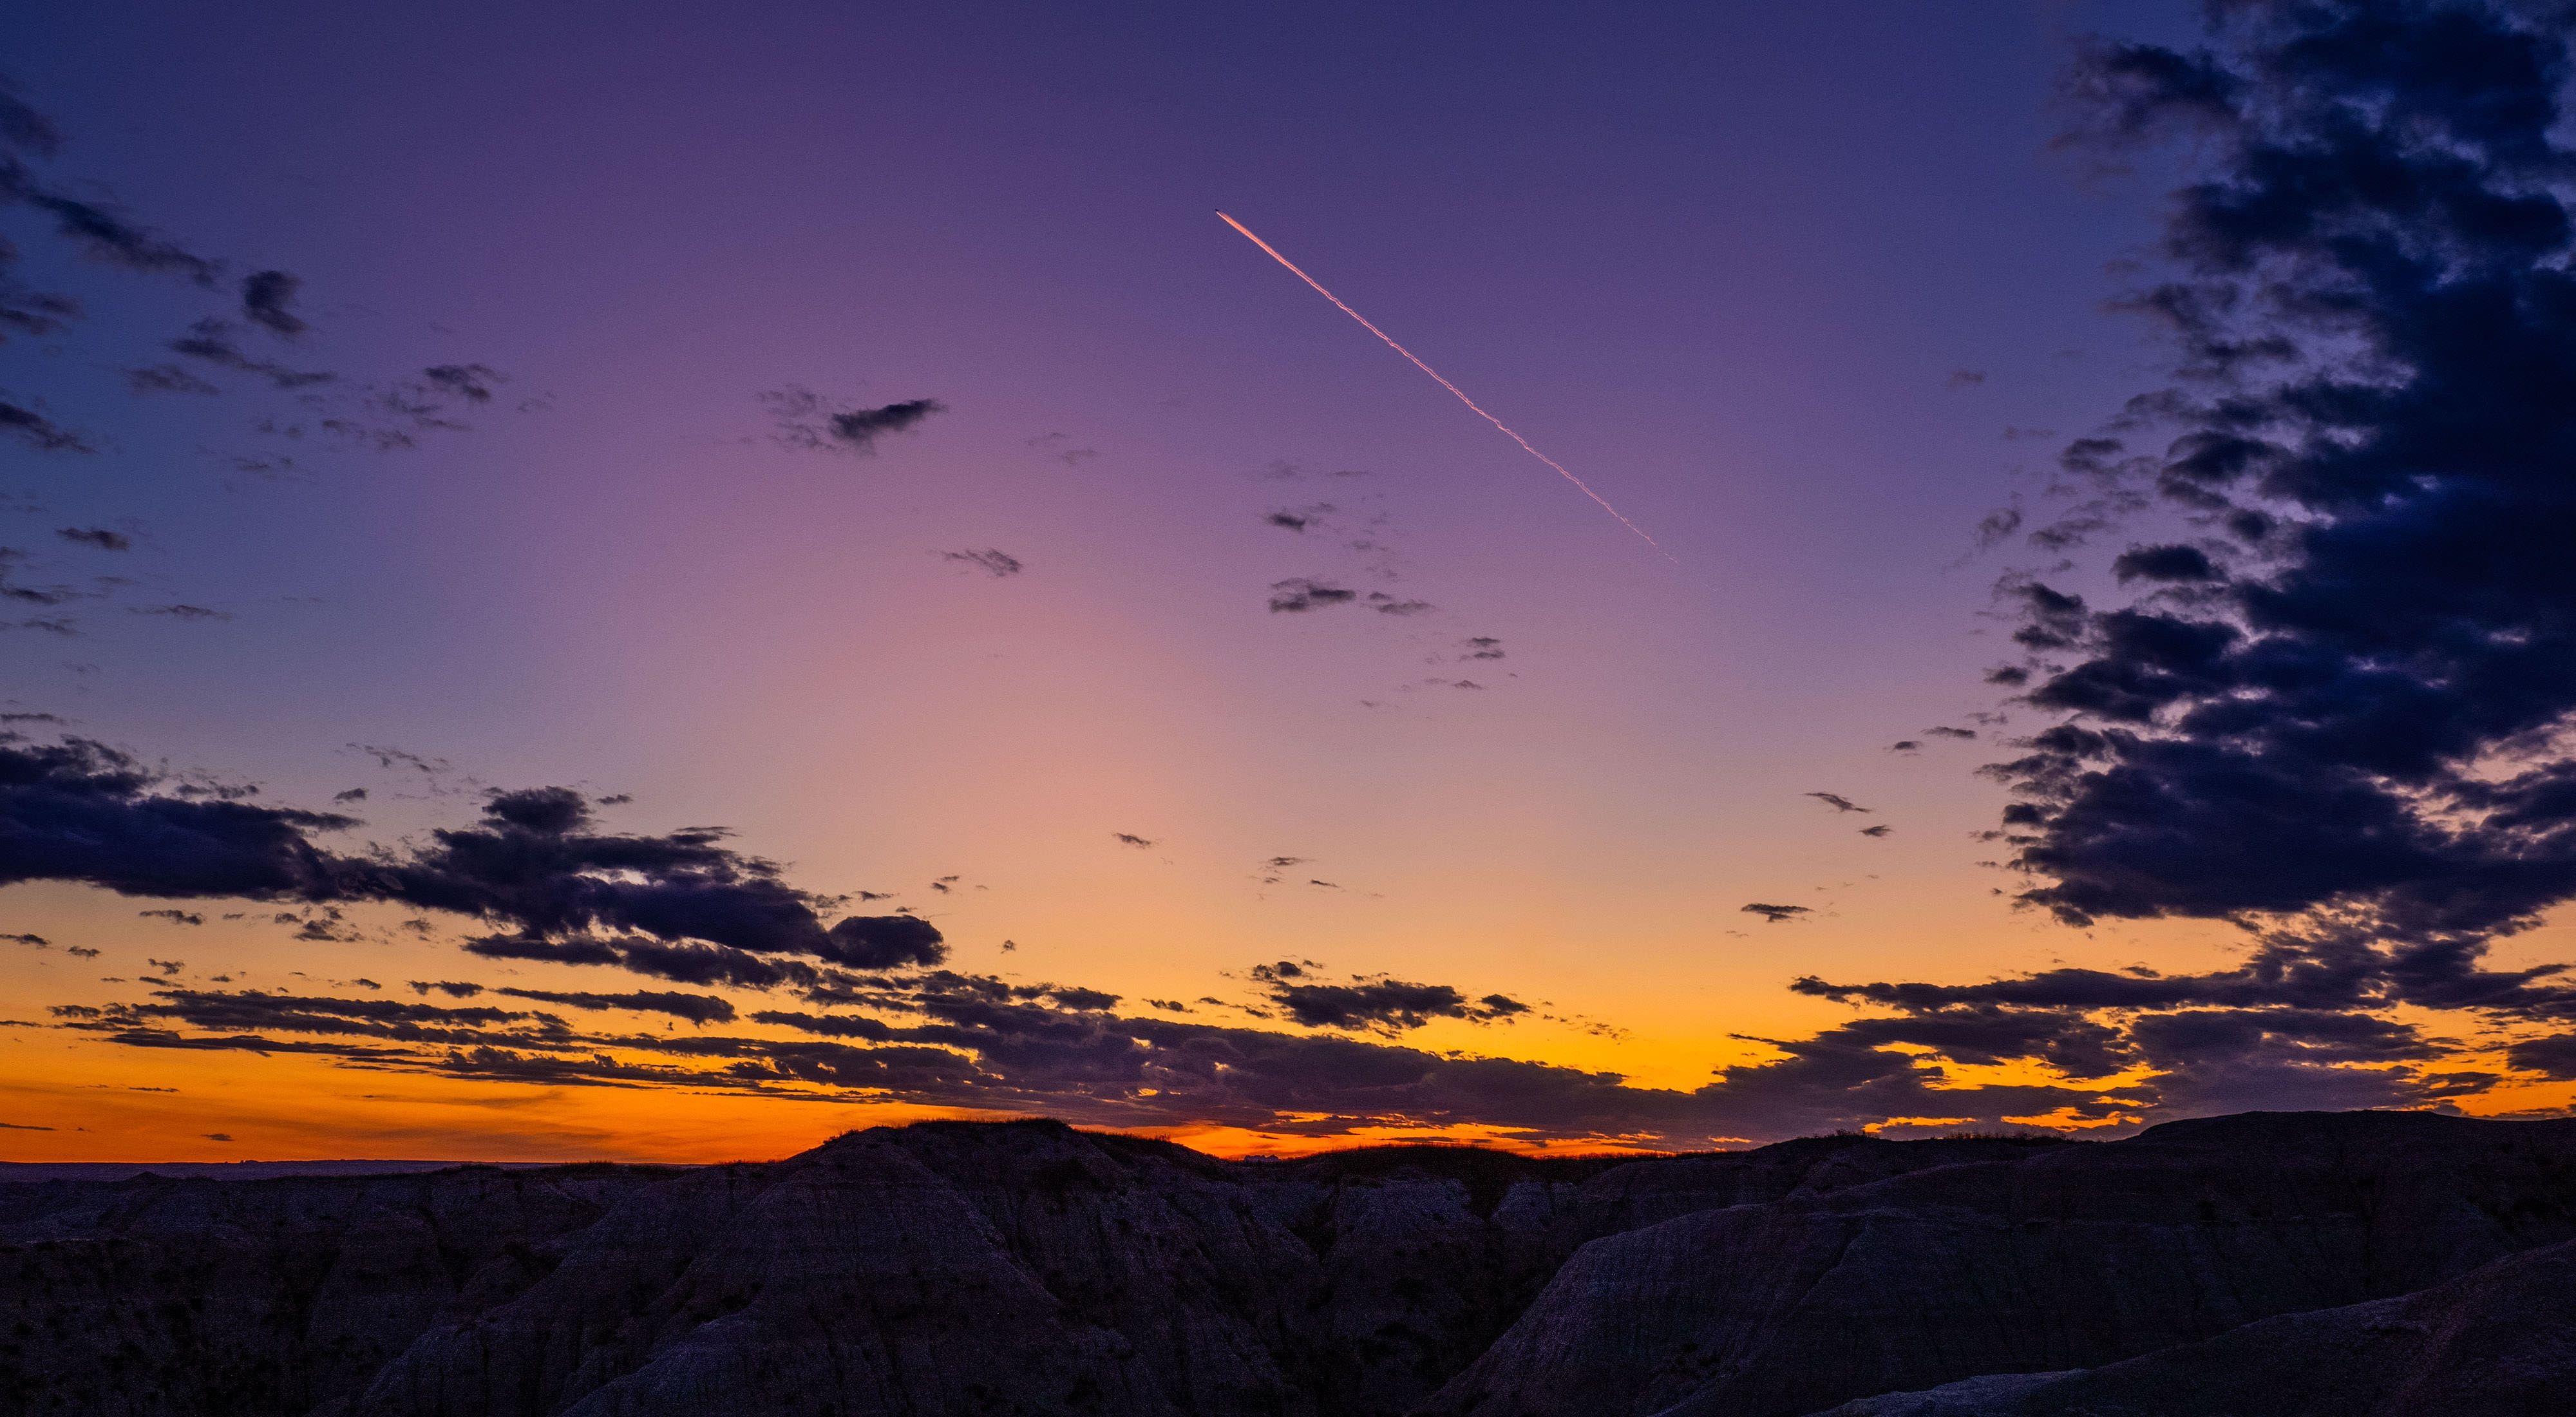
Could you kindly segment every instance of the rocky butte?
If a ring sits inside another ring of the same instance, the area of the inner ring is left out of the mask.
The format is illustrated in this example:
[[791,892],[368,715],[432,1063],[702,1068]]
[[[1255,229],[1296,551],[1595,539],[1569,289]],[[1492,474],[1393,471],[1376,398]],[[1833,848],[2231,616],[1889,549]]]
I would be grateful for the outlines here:
[[735,1414],[1263,1414],[1267,1417],[1649,1417],[2136,1417],[2190,1414],[2565,1414],[2576,1391],[2576,1121],[2486,1121],[2419,1113],[2251,1114],[2171,1123],[2113,1143],[1817,1137],[1744,1152],[1629,1160],[1533,1159],[1461,1149],[1379,1148],[1290,1161],[1220,1162],[1168,1144],[1035,1122],[927,1124],[854,1133],[776,1164],[455,1168],[367,1176],[61,1178],[34,1167],[0,1183],[0,1412],[12,1414],[325,1414],[329,1417],[731,1417]]

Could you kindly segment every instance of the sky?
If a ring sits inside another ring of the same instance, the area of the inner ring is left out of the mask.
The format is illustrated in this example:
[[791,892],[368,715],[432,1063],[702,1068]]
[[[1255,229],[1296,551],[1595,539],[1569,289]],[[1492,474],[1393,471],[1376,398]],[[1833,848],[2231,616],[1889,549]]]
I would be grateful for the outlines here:
[[[0,119],[0,1075],[0,1159],[752,1159],[918,1116],[1051,1115],[1247,1155],[1406,1137],[1566,1150],[1708,1148],[1854,1126],[1897,1136],[1975,1126],[2117,1135],[2177,1115],[2355,1105],[2561,1115],[2576,1097],[2565,902],[2576,895],[2571,416],[2564,18],[2538,5],[2100,5],[856,6],[187,6],[110,2],[14,10]],[[1220,220],[1221,207],[1618,509],[1650,545]]]

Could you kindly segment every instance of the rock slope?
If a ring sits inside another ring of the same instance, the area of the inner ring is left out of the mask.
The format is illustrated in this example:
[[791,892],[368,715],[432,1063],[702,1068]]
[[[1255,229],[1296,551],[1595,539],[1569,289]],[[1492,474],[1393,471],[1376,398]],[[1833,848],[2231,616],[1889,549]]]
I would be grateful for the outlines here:
[[2213,1338],[2085,1372],[1972,1379],[1925,1392],[1856,1400],[1833,1410],[1831,1417],[2195,1417],[2215,1413],[2262,1413],[2272,1417],[2561,1417],[2576,1405],[2576,1243],[2516,1254],[2414,1295],[2260,1321]]
[[[1901,1413],[2127,1412],[2198,1363],[2221,1363],[2256,1393],[2296,1365],[2295,1345],[2344,1345],[2348,1387],[2501,1396],[2465,1383],[2482,1373],[2567,1373],[2566,1308],[2514,1299],[2563,1280],[2576,1230],[2576,1123],[2473,1121],[2416,1114],[2280,1114],[2177,1123],[2105,1145],[1816,1138],[1744,1153],[1612,1162],[1395,1147],[1288,1162],[1221,1163],[1166,1144],[1031,1123],[937,1124],[855,1133],[782,1163],[698,1168],[461,1168],[403,1176],[0,1181],[0,1414],[527,1414],[1267,1414],[1314,1417],[1714,1414]],[[2347,1406],[2242,1406],[2208,1411],[2375,1411]]]

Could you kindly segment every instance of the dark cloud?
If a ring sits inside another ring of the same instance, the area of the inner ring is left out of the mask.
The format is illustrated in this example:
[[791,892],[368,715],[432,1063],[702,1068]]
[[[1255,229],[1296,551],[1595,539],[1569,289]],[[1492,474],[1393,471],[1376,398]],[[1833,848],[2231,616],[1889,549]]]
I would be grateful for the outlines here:
[[308,326],[289,309],[302,285],[298,278],[283,271],[269,270],[254,273],[244,278],[241,287],[242,312],[245,318],[281,336],[291,337],[304,333]]
[[[310,1053],[369,1068],[396,1067],[499,1082],[743,1090],[835,1100],[896,1100],[997,1111],[1042,1112],[1091,1125],[1233,1124],[1329,1135],[1398,1116],[1432,1127],[1456,1122],[1516,1129],[1534,1137],[1661,1139],[1676,1146],[1802,1133],[1900,1115],[2104,1114],[2126,1104],[2093,1091],[2037,1086],[1954,1089],[1941,1061],[1887,1050],[1889,1044],[1936,1036],[1968,1062],[2039,1056],[2089,1078],[2103,1077],[2105,1043],[2064,1022],[2008,1018],[1868,1021],[1809,1041],[1769,1044],[1778,1059],[1735,1067],[1694,1092],[1629,1086],[1618,1074],[1406,1048],[1328,1025],[1320,1033],[1280,1033],[1207,1025],[1169,1016],[1178,1000],[1149,1003],[1152,1014],[1120,1015],[1111,995],[938,971],[838,991],[869,1013],[759,1010],[752,1022],[808,1035],[788,1040],[691,1032],[583,1033],[549,1015],[275,995],[163,990],[146,1006],[58,1007],[60,1023],[128,1046]],[[1496,995],[1430,1004],[1511,1016],[1519,1002]],[[1375,1015],[1402,1024],[1402,1006]]]
[[[52,217],[52,233],[88,259],[137,271],[176,273],[201,285],[212,286],[220,267],[147,229],[109,202],[76,197],[40,178],[34,165],[58,152],[61,138],[47,118],[13,94],[0,93],[0,208],[22,204]],[[12,335],[39,337],[57,333],[84,313],[78,301],[62,294],[28,288],[11,273],[21,254],[7,240],[0,240],[0,343]],[[51,451],[87,450],[78,438],[41,422],[27,423],[33,411],[0,402],[0,431],[10,431]]]
[[163,987],[154,989],[152,1002],[120,1005],[86,1012],[68,1005],[53,1010],[70,1027],[112,1034],[169,1020],[212,1033],[237,1036],[271,1033],[387,1039],[411,1043],[471,1043],[486,1040],[494,1028],[506,1028],[533,1041],[570,1036],[562,1020],[551,1014],[483,1006],[456,1007],[373,998],[345,998],[250,991],[232,992]]
[[58,332],[82,313],[79,303],[65,296],[26,289],[0,270],[0,344],[6,344],[9,335],[43,336]]
[[1879,838],[1892,834],[1893,827],[1886,824],[1879,824],[1858,829],[1860,834],[1866,837]]
[[125,534],[102,528],[84,528],[66,527],[58,530],[56,535],[67,541],[109,551],[125,551],[131,549],[133,540]]
[[[1414,616],[1437,609],[1431,602],[1372,591],[1365,597],[1368,608],[1378,613],[1404,617]],[[1276,611],[1282,608],[1275,596],[1270,607]],[[1330,592],[1344,599],[1348,599],[1348,592]]]
[[50,156],[60,148],[61,136],[50,120],[19,97],[13,85],[0,79],[0,149],[14,149],[40,156]]
[[205,923],[202,914],[170,908],[137,911],[138,916],[144,918],[159,918],[174,924],[193,926],[201,926]]
[[13,735],[0,738],[0,884],[32,880],[71,880],[146,897],[326,898],[333,893],[336,861],[309,840],[311,834],[349,825],[348,818],[226,800],[198,800],[153,791],[160,779],[120,753],[87,740],[71,739],[56,745],[35,745]]
[[2476,963],[2485,940],[2576,894],[2576,764],[2561,733],[2576,705],[2576,481],[2566,469],[2576,438],[2576,294],[2560,105],[2570,71],[2566,28],[2517,8],[2384,1],[2229,8],[2210,53],[2115,45],[2093,52],[2081,78],[2096,107],[2094,141],[2116,146],[2186,129],[2201,170],[2176,195],[2164,241],[2166,277],[2130,303],[2164,325],[2178,349],[2176,382],[2133,399],[2126,432],[2069,445],[2069,469],[2138,486],[2181,514],[2246,541],[2231,570],[2192,546],[2141,547],[2113,563],[2121,576],[2192,589],[2103,608],[2033,581],[2021,586],[2023,644],[2075,660],[2036,671],[2028,701],[2069,716],[1998,771],[2020,796],[2005,822],[2031,902],[2069,920],[2176,915],[2273,922],[2305,939],[2380,941],[2383,979],[2403,999],[2499,987]]
[[1358,598],[1358,592],[1307,578],[1294,578],[1274,583],[1270,588],[1268,607],[1272,613],[1302,613],[1329,606],[1348,603]]
[[1873,809],[1859,806],[1848,799],[1835,793],[1818,791],[1805,793],[1804,795],[1822,802],[1839,813],[1871,813]]
[[668,1014],[699,1024],[733,1021],[737,1015],[732,1003],[718,996],[688,993],[644,991],[620,993],[571,992],[502,988],[494,992],[510,997],[558,1004],[586,1010],[625,1010]]
[[136,394],[177,393],[212,395],[220,393],[216,385],[175,364],[164,363],[154,366],[125,370],[129,389]]
[[2550,1036],[2528,1039],[2511,1045],[2506,1054],[2511,1066],[2518,1070],[2540,1073],[2553,1080],[2576,1080],[2576,1033],[2562,1032]]
[[[2495,1076],[2459,1068],[2456,1047],[2433,1039],[2390,1011],[2401,1002],[2486,1010],[2499,1019],[2556,1027],[2576,1015],[2576,992],[2552,984],[2562,966],[2469,976],[2456,952],[2446,959],[2393,954],[2361,940],[2275,940],[2262,944],[2240,966],[2198,974],[2166,975],[2140,966],[2118,971],[2066,968],[1972,984],[1794,982],[1793,992],[1898,1012],[1899,1018],[1864,1019],[1842,1029],[1935,1048],[1962,1062],[1975,1061],[1941,1031],[1963,1023],[2083,1039],[2092,1061],[2079,1068],[2060,1050],[2031,1052],[2081,1078],[2138,1068],[2130,1106],[2162,1108],[2162,1115],[2197,1115],[2250,1108],[2423,1106],[2484,1085]],[[2547,1056],[2546,1038],[2512,1044],[2509,1057]]]
[[1914,753],[1920,751],[1921,745],[1919,741],[1910,740],[1900,740],[1890,745],[1889,751],[1903,753]]
[[128,614],[163,617],[189,621],[229,621],[232,617],[228,612],[186,603],[128,607]]
[[1965,368],[1951,370],[1945,379],[1946,386],[1952,389],[1960,389],[1980,386],[1987,381],[1988,376],[1985,371]]
[[2115,558],[2112,564],[2116,578],[2123,583],[2139,580],[2168,583],[2217,581],[2225,579],[2205,551],[2190,545],[2169,545],[2134,547]]
[[933,414],[945,411],[945,406],[934,399],[915,399],[871,407],[834,409],[810,389],[792,385],[760,395],[761,402],[770,411],[775,428],[774,441],[797,449],[870,453],[883,435],[912,431]]
[[27,553],[14,548],[0,547],[0,598],[28,605],[53,606],[81,597],[80,593],[69,588],[28,586],[14,582],[11,577],[16,567],[28,559]]
[[654,837],[596,831],[586,799],[567,788],[491,793],[479,825],[433,830],[428,844],[404,854],[344,855],[316,843],[315,836],[355,825],[347,817],[186,793],[117,751],[83,739],[41,746],[12,735],[0,738],[0,883],[63,879],[146,897],[244,898],[322,904],[380,900],[500,922],[530,948],[596,952],[649,973],[679,966],[655,952],[675,949],[704,969],[693,948],[716,948],[746,956],[789,955],[867,970],[934,963],[945,954],[937,928],[912,916],[849,917],[827,927],[817,914],[825,903],[786,884],[776,864],[726,848],[721,831],[697,827]]
[[[226,369],[260,376],[279,389],[291,391],[336,381],[337,375],[324,371],[304,371],[246,353],[232,339],[236,328],[224,320],[208,318],[195,322],[188,335],[169,341],[166,347],[177,354]],[[129,373],[130,381],[144,377],[139,373]]]
[[1120,844],[1136,848],[1149,848],[1156,845],[1156,841],[1131,833],[1120,832],[1112,834],[1113,839]]
[[1292,960],[1255,966],[1249,974],[1264,990],[1268,1001],[1292,1021],[1302,1026],[1378,1032],[1390,1035],[1423,1026],[1435,1018],[1456,1018],[1474,1022],[1491,1022],[1530,1012],[1528,1006],[1499,993],[1472,999],[1452,986],[1409,982],[1383,977],[1353,976],[1349,983],[1333,984],[1310,982],[1308,972]]
[[1810,907],[1759,903],[1748,903],[1740,907],[1741,912],[1760,915],[1769,923],[1782,923],[1813,912]]
[[945,560],[965,564],[997,579],[1019,574],[1024,568],[1023,563],[1016,558],[996,549],[943,551],[934,554]]
[[0,436],[14,437],[23,444],[41,452],[89,452],[94,450],[79,434],[55,424],[42,414],[0,397]]
[[[22,205],[52,216],[52,233],[74,252],[127,270],[176,275],[207,291],[237,285],[239,318],[203,317],[165,347],[178,358],[123,371],[133,393],[214,395],[222,391],[210,368],[252,376],[289,398],[271,400],[252,428],[260,437],[298,439],[315,430],[378,451],[412,446],[422,430],[464,427],[445,412],[448,400],[486,401],[496,373],[478,364],[440,365],[416,379],[359,386],[332,372],[293,367],[244,347],[243,336],[277,339],[299,337],[308,327],[293,308],[300,282],[288,272],[263,268],[233,281],[223,265],[160,235],[107,200],[77,197],[37,173],[55,145],[22,143],[0,134],[0,207]],[[28,289],[12,276],[16,250],[0,240],[0,336],[51,334],[82,315],[80,304],[62,295]],[[89,441],[79,433],[53,424],[34,406],[0,400],[0,431],[49,451],[89,451]],[[297,465],[293,457],[219,452],[240,471],[265,475]]]
[[416,981],[409,981],[409,986],[415,993],[424,997],[433,990],[444,993],[453,998],[469,998],[484,992],[484,986],[478,983],[459,981]]
[[878,437],[888,433],[908,431],[932,414],[942,411],[944,406],[932,399],[915,399],[832,415],[829,421],[832,438],[840,442],[862,450],[870,448]]
[[1979,522],[1974,534],[1974,550],[1978,552],[1989,550],[2014,536],[2024,524],[2025,513],[2017,507],[2000,509],[1990,513]]
[[81,200],[40,183],[29,169],[14,159],[0,159],[0,206],[21,202],[53,217],[56,233],[92,260],[141,272],[178,274],[198,284],[212,286],[222,270],[218,263],[193,253],[155,233],[111,203]]
[[508,380],[496,370],[478,363],[436,365],[424,369],[421,376],[428,386],[446,394],[477,404],[489,403],[494,396],[494,385]]
[[1935,726],[1924,730],[1926,736],[1963,741],[1972,741],[1978,738],[1978,733],[1974,730],[1948,726]]

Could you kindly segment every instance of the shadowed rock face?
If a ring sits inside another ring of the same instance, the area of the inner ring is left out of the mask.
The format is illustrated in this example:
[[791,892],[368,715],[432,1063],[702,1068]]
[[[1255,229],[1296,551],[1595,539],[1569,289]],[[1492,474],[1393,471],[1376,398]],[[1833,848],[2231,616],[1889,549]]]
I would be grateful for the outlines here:
[[2269,1417],[2559,1417],[2576,1405],[2576,1244],[2559,1244],[2499,1260],[2439,1286],[2404,1297],[2264,1320],[2204,1341],[2084,1372],[1973,1379],[1925,1392],[1862,1399],[1834,1409],[1831,1417],[2197,1417],[2211,1413],[2262,1413]]
[[[2044,1406],[2053,1384],[2156,1381],[2141,1354],[2222,1351],[2256,1385],[2278,1344],[2351,1329],[2389,1372],[2463,1368],[2459,1353],[2528,1347],[2540,1369],[2567,1359],[2518,1336],[2526,1306],[2503,1301],[2576,1263],[2576,1125],[2353,1113],[2184,1122],[2104,1145],[1818,1138],[1746,1153],[1613,1164],[1402,1147],[1290,1162],[1220,1163],[1173,1146],[1034,1123],[929,1125],[855,1133],[783,1163],[699,1168],[462,1169],[400,1177],[0,1183],[0,1413],[402,1414],[1281,1414],[1803,1414],[1890,1392],[1850,1413],[2124,1411],[2099,1393]],[[2469,1335],[2447,1348],[2376,1339],[2370,1300],[2422,1306],[2393,1321]],[[2001,1408],[1942,1384],[1983,1374],[2048,1373],[1993,1389]]]
[[2110,1145],[2057,1147],[2022,1158],[1924,1168],[1841,1190],[1689,1214],[1592,1242],[1573,1257],[1511,1330],[1427,1405],[1426,1411],[1496,1417],[1580,1412],[1698,1417],[1797,1417],[1857,1396],[1928,1387],[1976,1375],[2087,1368],[2211,1336],[2259,1319],[2408,1293],[2523,1249],[2576,1238],[2576,1124],[2480,1123],[2420,1114],[2305,1114],[2177,1122]]

